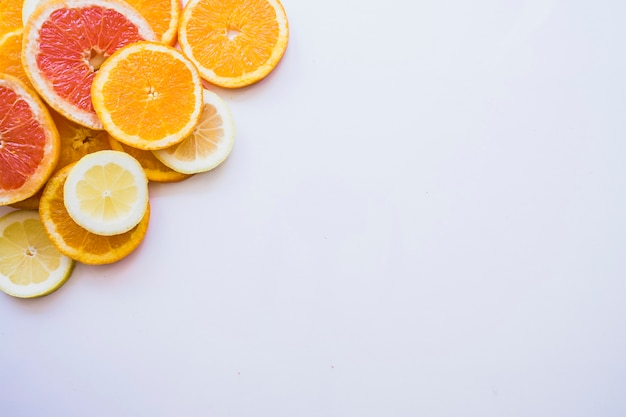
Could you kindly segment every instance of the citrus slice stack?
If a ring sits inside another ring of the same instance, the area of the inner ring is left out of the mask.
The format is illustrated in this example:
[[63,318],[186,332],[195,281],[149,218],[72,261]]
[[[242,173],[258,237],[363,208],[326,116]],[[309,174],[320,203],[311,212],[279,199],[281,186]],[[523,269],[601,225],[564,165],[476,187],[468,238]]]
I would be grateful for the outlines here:
[[60,136],[60,153],[56,171],[79,160],[85,155],[102,150],[110,150],[109,140],[109,136],[107,132],[103,130],[95,130],[76,123],[66,118],[55,111],[50,111],[51,115],[54,121]]
[[47,235],[37,212],[33,211],[16,210],[9,213],[0,218],[0,290],[12,296],[23,298],[31,298],[46,295],[58,289],[70,276],[74,266],[74,261],[61,253],[50,240]]
[[174,170],[187,174],[193,174],[208,171],[216,167],[224,161],[230,153],[234,144],[235,132],[233,117],[226,103],[216,94],[205,89],[203,93],[203,111],[199,122],[194,129],[192,134],[179,143],[165,149],[153,151],[154,155],[164,164]]
[[58,161],[60,144],[58,132],[48,111],[35,92],[30,89],[16,78],[5,74],[0,74],[0,205],[7,205],[27,199],[36,193],[45,183],[50,176]]
[[152,150],[165,148],[179,142],[191,133],[199,119],[202,108],[202,84],[195,66],[179,51],[173,47],[154,42],[137,42],[120,49],[105,61],[95,76],[92,87],[93,106],[105,129],[118,141],[139,149]]
[[134,157],[140,164],[143,168],[149,181],[160,182],[177,182],[188,178],[192,175],[182,173],[172,169],[164,164],[156,157],[152,151],[137,149],[119,142],[109,135],[109,142],[111,149],[127,153]]
[[195,63],[204,79],[213,84],[230,88],[247,86],[264,78],[272,71],[281,59],[286,49],[289,35],[288,23],[284,8],[278,0],[252,0],[240,1],[190,0],[186,5],[181,15],[178,33],[178,40],[184,53]]
[[143,218],[148,206],[148,181],[142,168],[135,158],[123,152],[108,150],[103,150],[86,155],[73,165],[64,185],[64,204],[71,218],[79,225],[92,233],[108,236],[124,233],[135,227]]
[[130,254],[138,247],[145,237],[149,223],[150,209],[148,205],[144,215],[139,224],[127,232],[111,236],[104,236],[92,233],[78,225],[68,214],[64,201],[64,187],[68,174],[74,165],[68,165],[60,170],[51,177],[46,186],[42,195],[39,210],[40,215],[49,238],[62,253],[71,258],[84,264],[97,265],[114,263],[124,258]]
[[50,0],[39,5],[30,16],[24,28],[22,52],[23,66],[34,87],[50,106],[67,118],[92,129],[102,129],[102,125],[94,112],[91,99],[91,85],[95,74],[105,60],[118,49],[130,43],[146,39],[156,40],[154,33],[144,18],[133,8],[124,2],[113,0]]
[[23,29],[20,28],[3,36],[0,36],[0,73],[5,73],[16,77],[29,87],[32,88],[30,81],[27,76],[22,65],[21,56],[22,39]]

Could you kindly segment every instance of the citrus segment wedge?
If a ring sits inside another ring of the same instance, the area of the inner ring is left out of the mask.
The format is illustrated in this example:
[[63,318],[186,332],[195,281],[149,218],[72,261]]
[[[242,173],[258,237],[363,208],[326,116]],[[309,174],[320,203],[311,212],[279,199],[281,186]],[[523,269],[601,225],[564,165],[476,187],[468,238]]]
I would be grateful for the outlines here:
[[179,142],[192,131],[199,119],[202,108],[202,86],[200,77],[194,65],[179,51],[173,47],[153,42],[137,42],[120,49],[105,61],[95,77],[92,87],[93,106],[105,129],[118,141],[139,149],[151,150],[164,148]]
[[0,37],[7,33],[11,32],[22,27],[21,13],[23,0],[0,0]]
[[181,142],[177,144],[162,150],[153,151],[156,158],[172,169],[187,174],[191,174],[209,171],[223,162],[229,155],[234,144],[235,130],[233,118],[228,106],[217,94],[205,89],[203,93],[203,111],[199,121],[191,134]]
[[183,51],[197,66],[203,78],[209,82],[220,86],[233,88],[247,86],[264,78],[272,71],[281,59],[287,47],[289,34],[287,16],[281,3],[277,0],[190,0],[186,5],[181,15],[178,33],[178,39]]
[[73,165],[64,186],[64,203],[69,214],[76,223],[92,233],[108,236],[124,233],[136,226],[144,216],[148,203],[148,180],[141,166],[135,158],[123,152],[108,150],[104,150],[86,155]]
[[73,164],[63,168],[53,175],[48,182],[42,195],[39,210],[40,215],[49,238],[62,253],[79,262],[92,265],[108,264],[119,261],[134,252],[143,240],[147,232],[150,215],[150,206],[148,205],[145,213],[139,224],[127,232],[111,236],[104,236],[91,233],[74,222],[68,213],[64,201],[64,185]]
[[4,74],[0,74],[0,205],[7,205],[21,201],[35,194],[45,183],[53,171],[59,158],[59,149],[60,145],[58,132],[48,111],[37,95],[17,78]]
[[154,155],[152,151],[137,149],[119,142],[109,135],[109,141],[111,149],[119,151],[125,152],[136,158],[143,168],[149,181],[160,182],[176,182],[181,181],[190,177],[190,174],[184,174],[174,170],[164,164]]
[[23,66],[34,87],[50,106],[67,118],[92,129],[102,129],[102,125],[94,112],[91,100],[91,85],[95,74],[106,59],[118,49],[130,43],[146,39],[156,40],[154,33],[144,18],[133,8],[124,2],[113,0],[51,0],[41,4],[30,16],[24,29],[22,52]]
[[44,229],[38,213],[34,211],[15,210],[4,215],[0,219],[0,290],[12,296],[23,298],[33,298],[48,294],[59,288],[70,276],[74,266],[74,261],[60,252],[49,239]]

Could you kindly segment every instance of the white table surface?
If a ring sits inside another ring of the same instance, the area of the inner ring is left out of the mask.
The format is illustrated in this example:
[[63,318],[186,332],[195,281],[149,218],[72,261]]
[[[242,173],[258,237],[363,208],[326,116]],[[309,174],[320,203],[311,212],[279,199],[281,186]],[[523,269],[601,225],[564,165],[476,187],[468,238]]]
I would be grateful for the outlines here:
[[614,0],[452,0],[446,1],[284,0],[291,28],[290,44],[282,62],[266,80],[249,88],[232,91],[215,89],[232,106],[238,134],[232,156],[218,169],[177,184],[151,184],[152,219],[146,239],[136,252],[117,264],[97,267],[78,265],[70,281],[56,293],[34,301],[0,297],[0,415],[7,417],[55,416],[384,417],[588,417],[626,416],[626,115],[625,2]]

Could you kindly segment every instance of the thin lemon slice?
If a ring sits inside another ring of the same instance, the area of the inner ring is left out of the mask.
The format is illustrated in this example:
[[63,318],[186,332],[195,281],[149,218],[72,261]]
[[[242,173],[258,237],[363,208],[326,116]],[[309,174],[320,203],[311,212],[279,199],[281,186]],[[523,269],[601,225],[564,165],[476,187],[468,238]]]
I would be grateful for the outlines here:
[[216,94],[204,89],[203,94],[204,104],[200,120],[190,136],[186,137],[182,142],[162,150],[153,151],[154,155],[165,165],[176,171],[187,174],[192,174],[209,171],[223,162],[229,155],[233,147],[235,136],[235,128],[232,114],[227,104]]
[[91,233],[107,236],[115,235],[127,232],[137,225],[145,215],[148,204],[148,180],[143,169],[137,160],[128,154],[122,152],[110,150],[103,150],[86,155],[73,166],[68,175],[64,187],[64,203],[71,218],[79,225]]
[[37,211],[17,210],[9,213],[0,218],[0,290],[12,296],[23,298],[32,298],[42,296],[50,293],[61,287],[71,275],[75,262],[61,253],[48,238]]

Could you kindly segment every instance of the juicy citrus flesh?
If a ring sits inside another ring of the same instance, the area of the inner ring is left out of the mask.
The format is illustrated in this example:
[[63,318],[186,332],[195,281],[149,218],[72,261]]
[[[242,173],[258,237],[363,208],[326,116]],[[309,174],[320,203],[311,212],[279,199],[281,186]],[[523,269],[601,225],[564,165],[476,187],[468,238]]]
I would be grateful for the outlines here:
[[197,65],[202,77],[211,83],[224,87],[241,87],[257,82],[269,74],[281,59],[286,49],[288,41],[288,22],[283,6],[278,0],[192,0],[184,7],[179,28],[179,41],[184,52]]
[[16,77],[26,84],[28,87],[32,87],[22,65],[21,54],[23,29],[20,28],[3,36],[0,36],[0,73],[5,73]]
[[50,111],[51,115],[54,121],[60,136],[60,153],[56,171],[79,160],[85,155],[102,150],[110,150],[109,137],[108,133],[103,130],[95,130],[76,123],[66,118],[55,111]]
[[70,276],[75,262],[60,252],[47,236],[38,213],[34,211],[17,210],[4,215],[0,220],[0,290],[10,295],[23,298],[29,298],[41,296],[48,294],[59,288]]
[[22,19],[21,17],[23,0],[0,0],[0,37],[7,33],[11,32],[22,27]]
[[51,174],[58,160],[60,146],[58,132],[47,109],[35,93],[16,78],[5,74],[0,74],[0,205],[12,204],[25,199],[35,194],[44,184]]
[[203,93],[203,111],[199,121],[191,135],[179,143],[163,150],[153,151],[154,155],[167,166],[180,172],[191,174],[209,171],[223,162],[229,155],[233,146],[235,134],[234,122],[230,111],[227,105],[217,94],[205,89]]
[[104,61],[118,49],[128,44],[146,39],[156,39],[152,29],[141,15],[125,3],[112,0],[52,0],[44,3],[33,12],[25,27],[22,54],[23,65],[34,87],[53,108],[66,117],[88,127],[95,129],[102,129],[102,125],[94,112],[91,97],[91,85],[96,73]]
[[73,165],[64,187],[64,199],[67,210],[74,221],[84,228],[93,233],[109,236],[126,232],[136,226],[144,216],[148,203],[148,181],[143,169],[136,159],[126,153],[110,150],[105,150],[86,155]]
[[157,38],[163,43],[173,45],[176,43],[178,22],[182,7],[180,0],[126,0],[126,2],[137,10],[148,22],[154,31]]
[[149,181],[160,182],[176,182],[181,181],[190,177],[190,174],[184,174],[172,169],[164,164],[154,155],[153,151],[141,150],[122,143],[109,136],[109,141],[111,149],[125,152],[136,158],[143,168]]
[[179,142],[191,132],[199,119],[202,106],[202,86],[200,78],[195,67],[181,52],[170,46],[152,42],[139,42],[127,46],[119,50],[104,63],[96,75],[92,88],[93,103],[97,114],[108,132],[119,141],[136,148],[148,150],[161,149]]
[[97,265],[114,263],[128,256],[138,247],[145,237],[148,227],[150,215],[150,208],[149,203],[144,215],[138,225],[125,233],[109,236],[105,236],[92,233],[78,225],[71,217],[67,211],[64,200],[64,187],[68,174],[74,165],[68,165],[60,170],[51,177],[46,186],[42,195],[39,210],[40,215],[49,238],[62,253],[71,258],[84,264]]

